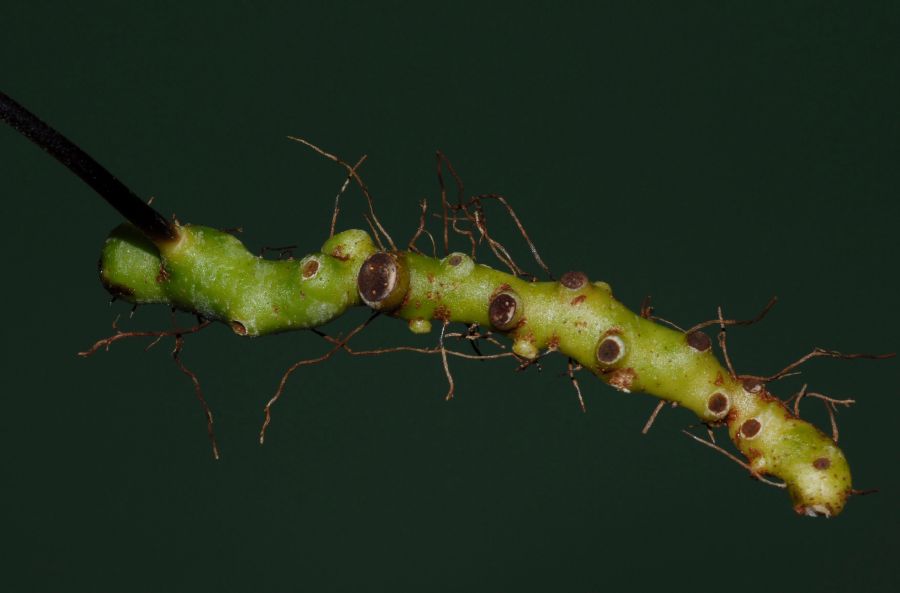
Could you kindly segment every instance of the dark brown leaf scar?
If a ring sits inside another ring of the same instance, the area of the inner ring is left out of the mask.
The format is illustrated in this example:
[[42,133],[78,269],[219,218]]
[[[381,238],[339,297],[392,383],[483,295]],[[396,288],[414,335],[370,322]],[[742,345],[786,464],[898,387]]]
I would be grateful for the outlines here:
[[491,300],[489,307],[489,319],[492,326],[501,331],[506,331],[512,329],[518,324],[522,317],[523,309],[516,294],[511,291],[506,291],[498,294]]
[[707,407],[710,412],[716,416],[723,416],[727,411],[729,407],[729,399],[724,393],[716,392],[709,396],[707,403]]
[[571,290],[577,290],[588,284],[588,277],[583,272],[577,271],[568,271],[561,276],[560,283],[565,287]]
[[622,359],[625,353],[625,343],[619,335],[607,335],[601,339],[597,347],[596,354],[597,361],[604,365],[611,365]]
[[449,265],[454,266],[454,267],[459,265],[462,261],[462,256],[459,254],[453,254],[449,256],[448,260],[447,260]]
[[761,423],[754,417],[743,422],[740,429],[740,435],[745,439],[751,439],[755,437],[759,434],[761,427]]
[[314,258],[309,258],[302,266],[301,271],[303,279],[310,279],[314,278],[317,274],[319,270],[320,266],[319,262]]
[[392,310],[401,304],[409,286],[409,274],[405,262],[401,262],[396,255],[385,252],[379,252],[370,256],[361,266],[357,281],[358,292],[362,300],[370,307],[377,310]]
[[702,352],[708,351],[711,347],[711,340],[707,334],[699,330],[688,333],[686,336],[686,340],[689,346],[695,350]]
[[742,386],[744,390],[750,393],[758,393],[763,387],[763,383],[756,379],[751,378],[747,378],[742,381]]
[[830,459],[823,457],[814,460],[813,463],[814,468],[821,470],[825,470],[829,468],[831,464]]

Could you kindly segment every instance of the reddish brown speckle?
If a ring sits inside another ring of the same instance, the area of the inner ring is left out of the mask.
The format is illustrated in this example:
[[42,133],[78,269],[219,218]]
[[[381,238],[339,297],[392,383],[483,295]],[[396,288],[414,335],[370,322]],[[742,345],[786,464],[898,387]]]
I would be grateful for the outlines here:
[[700,352],[707,352],[711,347],[711,342],[709,336],[705,333],[699,330],[686,334],[686,341],[691,348]]
[[237,321],[232,321],[231,324],[232,330],[237,334],[242,336],[247,334],[246,328],[241,322]]
[[618,369],[609,375],[608,383],[615,388],[626,391],[630,391],[632,385],[638,376],[632,368],[626,368],[624,369]]
[[731,407],[726,415],[724,419],[729,426],[735,423],[739,415],[737,410],[733,407]]
[[588,278],[584,273],[577,271],[570,271],[563,274],[560,279],[560,284],[571,290],[576,290],[581,288],[588,282]]
[[718,372],[714,383],[716,386],[720,386],[723,384],[724,380],[722,375],[721,372]]
[[442,304],[435,309],[433,316],[436,318],[446,322],[450,320],[451,316],[451,310]]
[[333,250],[331,254],[334,257],[342,261],[346,261],[349,260],[349,255],[344,254],[344,249],[343,245],[339,244]]
[[576,297],[570,302],[571,305],[576,306],[583,302],[587,298],[586,295],[580,295]]
[[829,468],[831,464],[830,459],[823,457],[814,460],[813,463],[814,468],[821,470],[825,470]]
[[745,421],[742,425],[740,429],[741,436],[745,438],[752,438],[756,436],[759,432],[761,428],[760,422],[756,418],[752,418]]
[[155,279],[157,283],[161,283],[165,282],[169,280],[169,275],[167,271],[164,266],[161,266],[157,275]]

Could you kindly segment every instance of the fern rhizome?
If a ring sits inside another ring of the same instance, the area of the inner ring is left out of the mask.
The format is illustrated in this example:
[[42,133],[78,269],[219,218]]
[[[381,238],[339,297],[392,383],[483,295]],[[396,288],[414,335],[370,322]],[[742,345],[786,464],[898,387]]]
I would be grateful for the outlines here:
[[[434,355],[441,360],[449,385],[446,398],[454,397],[454,384],[448,361],[453,357],[481,360],[511,358],[522,369],[555,352],[568,359],[568,374],[583,408],[576,372],[586,370],[619,391],[648,393],[661,399],[644,428],[645,433],[665,404],[689,408],[708,429],[709,440],[685,431],[692,438],[727,455],[760,481],[787,490],[797,513],[810,516],[837,516],[851,495],[863,492],[852,488],[849,465],[838,444],[834,407],[851,403],[804,389],[786,400],[774,396],[767,387],[813,357],[882,358],[894,355],[847,354],[818,348],[771,376],[737,375],[727,353],[726,328],[758,322],[774,303],[774,298],[755,319],[735,320],[722,315],[684,330],[656,316],[647,301],[636,314],[615,299],[609,285],[572,270],[554,279],[509,203],[499,194],[464,196],[458,175],[441,153],[437,153],[441,226],[436,239],[427,227],[427,204],[422,202],[418,228],[406,246],[398,246],[379,221],[369,191],[357,171],[364,158],[353,166],[300,138],[293,138],[342,166],[348,175],[336,198],[329,237],[318,251],[301,258],[267,259],[249,252],[233,232],[167,220],[84,152],[9,97],[0,92],[0,113],[5,121],[63,163],[119,211],[127,222],[110,232],[100,257],[100,279],[113,296],[136,305],[159,304],[196,315],[196,326],[159,331],[116,332],[80,354],[86,357],[126,337],[173,338],[175,363],[190,377],[205,414],[214,457],[220,456],[213,431],[213,417],[194,374],[179,360],[185,336],[222,321],[239,336],[254,337],[292,330],[310,330],[328,342],[325,354],[289,366],[266,406],[259,438],[262,443],[272,418],[272,408],[284,392],[289,377],[301,367],[326,361],[335,354],[372,355],[403,351]],[[395,347],[372,350],[353,349],[352,340],[380,315],[405,321],[412,333],[436,333],[437,343],[432,348]],[[520,232],[547,281],[524,272],[503,245],[490,234],[483,210],[488,203],[498,203]],[[366,218],[370,230],[335,231],[341,195],[351,183],[357,184],[368,204]],[[330,336],[318,329],[357,305],[373,311],[367,320],[341,337]],[[832,423],[830,436],[799,417],[800,400],[811,397],[823,401]],[[501,271],[476,262],[477,249],[485,245],[509,271]],[[725,427],[739,456],[714,443],[712,428]],[[459,196],[449,201],[443,180],[445,172],[455,180]],[[450,237],[459,234],[468,243],[466,252],[450,252]],[[450,337],[473,344],[472,353],[447,348]],[[715,353],[708,331],[716,332],[722,363]],[[430,247],[425,253],[416,246],[427,239]],[[496,338],[503,336],[512,342],[509,349]],[[492,348],[484,354],[478,344]]]

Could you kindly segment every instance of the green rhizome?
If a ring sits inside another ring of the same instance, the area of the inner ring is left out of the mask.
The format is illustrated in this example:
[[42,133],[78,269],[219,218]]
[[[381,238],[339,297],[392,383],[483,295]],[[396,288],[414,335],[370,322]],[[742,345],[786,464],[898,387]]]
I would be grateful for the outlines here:
[[852,491],[850,471],[844,455],[831,438],[792,413],[760,383],[736,378],[716,359],[706,333],[678,331],[632,312],[614,298],[609,284],[590,280],[580,272],[568,272],[557,281],[532,282],[478,263],[466,254],[452,253],[440,259],[406,251],[379,251],[368,233],[354,229],[335,234],[316,252],[296,260],[268,260],[251,254],[234,235],[205,226],[179,225],[177,239],[155,245],[128,223],[114,230],[102,248],[100,277],[110,292],[134,304],[164,303],[231,326],[238,335],[255,336],[320,326],[342,315],[352,306],[367,306],[408,322],[412,332],[431,332],[432,322],[478,324],[508,336],[516,355],[531,360],[547,349],[566,355],[616,389],[626,392],[644,392],[692,410],[707,425],[727,425],[730,437],[755,476],[775,476],[784,482],[798,514],[834,516],[840,512]]

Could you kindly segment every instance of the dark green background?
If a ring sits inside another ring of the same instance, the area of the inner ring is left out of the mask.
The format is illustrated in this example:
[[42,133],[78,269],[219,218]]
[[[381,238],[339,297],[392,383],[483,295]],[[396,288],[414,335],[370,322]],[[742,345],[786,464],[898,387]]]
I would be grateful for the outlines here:
[[[650,293],[662,315],[686,326],[713,316],[718,303],[734,316],[751,316],[775,293],[782,301],[762,326],[732,331],[731,350],[740,371],[770,373],[815,345],[849,351],[896,351],[898,168],[898,10],[885,3],[818,3],[790,10],[781,3],[747,9],[719,3],[611,6],[511,4],[504,8],[248,2],[148,9],[109,4],[5,2],[0,10],[0,81],[3,89],[63,131],[163,211],[187,221],[223,227],[243,226],[250,247],[296,243],[301,253],[316,249],[325,237],[341,169],[283,137],[299,134],[351,160],[368,153],[364,172],[386,226],[405,241],[417,225],[417,200],[437,198],[433,150],[445,150],[473,192],[502,192],[510,198],[553,270],[582,269],[611,283],[619,298],[635,308]],[[639,431],[655,401],[643,395],[624,396],[585,376],[588,415],[581,414],[558,357],[538,372],[513,373],[509,364],[453,361],[458,399],[444,403],[445,384],[438,360],[404,355],[362,360],[343,357],[296,375],[279,407],[265,448],[255,444],[262,408],[288,363],[324,352],[324,343],[305,333],[242,341],[222,327],[188,339],[185,360],[199,375],[215,413],[224,460],[211,461],[201,414],[189,384],[169,360],[170,342],[145,354],[135,341],[84,361],[74,354],[108,332],[110,321],[128,305],[108,306],[95,269],[99,246],[118,217],[73,176],[15,133],[0,128],[0,193],[3,205],[3,377],[0,589],[12,591],[277,591],[296,590],[525,591],[678,590],[888,591],[898,589],[897,362],[815,361],[777,390],[784,396],[807,380],[813,389],[860,401],[841,415],[842,439],[859,488],[880,487],[881,494],[853,501],[837,520],[795,517],[785,494],[753,482],[735,465],[679,434],[694,419],[685,411],[666,412],[646,438]],[[361,344],[435,343],[436,335],[414,340],[400,324],[383,318]],[[146,308],[126,328],[165,327],[167,312]],[[524,262],[527,252],[497,213],[494,227]],[[340,226],[363,225],[354,191]],[[825,426],[819,405],[809,402],[808,416]],[[332,331],[361,321],[362,309]]]

